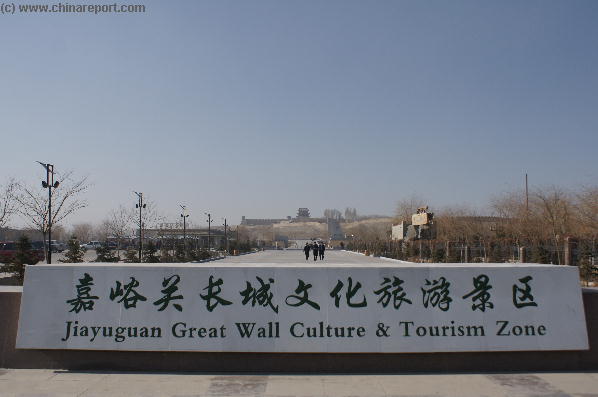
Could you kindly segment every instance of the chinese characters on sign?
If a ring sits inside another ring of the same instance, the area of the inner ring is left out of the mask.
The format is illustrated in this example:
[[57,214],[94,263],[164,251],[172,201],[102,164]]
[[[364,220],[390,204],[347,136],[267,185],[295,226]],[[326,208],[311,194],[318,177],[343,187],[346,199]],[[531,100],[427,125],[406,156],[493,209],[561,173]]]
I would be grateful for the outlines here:
[[[263,279],[256,275],[256,286],[247,280],[244,289],[237,293],[242,296],[241,305],[253,307],[259,306],[269,308],[276,314],[279,310],[279,305],[273,302],[275,297],[271,287],[275,282],[274,278]],[[437,308],[442,311],[450,311],[452,301],[450,288],[452,284],[443,276],[433,280],[425,279],[424,285],[420,287],[422,294],[422,307],[427,308]],[[369,305],[362,283],[349,276],[346,284],[339,279],[329,295],[338,309],[343,301],[350,308],[363,308]],[[379,297],[376,302],[386,309],[392,301],[392,308],[399,310],[403,303],[413,305],[412,300],[408,298],[404,288],[405,281],[396,276],[384,277],[380,284],[380,288],[371,292]],[[146,297],[138,292],[141,283],[131,275],[128,283],[124,284],[116,279],[115,287],[111,288],[108,296],[111,301],[123,304],[124,309],[138,308],[138,302],[148,301]],[[484,312],[494,308],[489,291],[493,288],[488,275],[480,274],[472,279],[473,289],[461,297],[465,300],[471,300],[471,310]],[[91,294],[94,279],[89,273],[85,273],[76,286],[76,296],[66,301],[70,308],[69,312],[91,311],[94,307],[94,302],[100,298]],[[233,305],[233,302],[220,296],[223,291],[223,278],[215,279],[214,275],[210,275],[206,285],[198,295],[205,302],[208,312],[213,312],[219,305],[224,306]],[[539,306],[532,294],[532,285],[533,277],[528,275],[522,278],[516,279],[516,283],[512,285],[512,304],[517,309]],[[162,296],[153,303],[159,312],[165,310],[171,302],[185,299],[182,294],[173,295],[179,291],[178,284],[181,280],[180,274],[175,274],[163,279],[161,292]],[[316,310],[320,310],[320,304],[309,299],[309,291],[314,285],[298,278],[298,286],[283,300],[288,307],[298,307],[306,305]],[[180,312],[184,309],[181,304],[172,302],[173,308]]]

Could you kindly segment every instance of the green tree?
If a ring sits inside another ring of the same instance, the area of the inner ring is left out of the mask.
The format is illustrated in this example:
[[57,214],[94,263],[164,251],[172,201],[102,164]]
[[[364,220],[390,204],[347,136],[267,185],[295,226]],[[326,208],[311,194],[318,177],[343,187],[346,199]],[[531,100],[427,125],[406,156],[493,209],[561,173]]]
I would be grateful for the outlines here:
[[66,263],[79,263],[83,262],[84,250],[80,246],[78,241],[76,237],[72,236],[67,244],[67,250],[65,254],[65,259],[59,261],[61,262]]
[[598,268],[592,265],[592,258],[587,256],[582,258],[579,265],[580,277],[585,283],[588,287],[590,282],[594,281],[598,275]]
[[157,249],[155,245],[152,241],[149,241],[145,246],[143,250],[143,262],[148,263],[158,263],[160,262],[160,258],[158,254],[157,253]]
[[175,262],[187,262],[189,259],[183,243],[179,241],[175,245],[175,249],[174,258]]
[[139,263],[139,259],[138,252],[137,250],[130,249],[128,250],[127,250],[125,254],[124,261],[126,263]]
[[209,252],[206,250],[199,250],[196,254],[195,258],[193,259],[198,260],[205,260],[210,258],[211,256],[210,252]]
[[427,242],[422,242],[421,247],[421,256],[423,260],[426,260],[431,258],[432,257],[432,253],[428,242],[426,241]]
[[498,242],[492,242],[489,244],[488,255],[488,261],[491,263],[499,263],[503,261],[503,259],[501,253],[501,248]]
[[546,264],[550,262],[549,257],[549,253],[544,247],[541,242],[538,242],[537,244],[533,246],[531,256],[531,261],[534,263],[539,263]]
[[598,275],[598,268],[591,263],[595,260],[593,256],[592,248],[588,242],[582,242],[580,249],[580,257],[579,266],[580,276],[583,281],[585,281],[585,285],[589,287],[589,283],[595,280]]
[[163,245],[160,251],[160,262],[163,263],[172,263],[174,262],[174,258],[173,257],[170,253],[170,251],[169,249],[164,247],[164,245]]
[[445,250],[442,248],[435,245],[433,246],[432,255],[432,260],[434,263],[438,263],[443,262],[443,261],[445,257]]
[[402,241],[400,241],[396,246],[394,250],[394,259],[403,260],[405,259],[404,246]]
[[415,241],[410,241],[408,244],[408,253],[407,253],[409,260],[419,259],[419,243]]
[[97,258],[96,256],[95,262],[101,262],[105,263],[114,262],[118,262],[119,258],[119,257],[115,256],[114,252],[104,245],[101,246],[96,249]]
[[37,257],[33,251],[29,240],[27,236],[21,236],[16,245],[16,253],[10,262],[5,265],[2,270],[16,277],[21,284],[23,282],[25,270],[25,265],[35,265],[38,261]]

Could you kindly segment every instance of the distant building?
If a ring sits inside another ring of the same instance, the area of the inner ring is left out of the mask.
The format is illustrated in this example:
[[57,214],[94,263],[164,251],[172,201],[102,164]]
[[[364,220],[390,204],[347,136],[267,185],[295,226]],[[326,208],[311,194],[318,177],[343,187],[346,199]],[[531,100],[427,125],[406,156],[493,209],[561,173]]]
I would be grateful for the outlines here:
[[287,218],[271,219],[255,219],[247,218],[244,216],[242,216],[241,225],[250,226],[260,226],[277,224],[278,223],[291,221],[292,218],[288,215]]
[[310,218],[310,213],[308,208],[299,208],[297,212],[297,218]]
[[[185,234],[190,246],[196,246],[199,248],[204,248],[209,247],[216,248],[225,244],[225,235],[222,227],[211,227],[211,229],[205,228],[188,228],[184,231],[182,227],[178,227],[178,223],[168,224],[160,224],[158,228],[152,228],[144,229],[143,234],[143,239],[162,240],[174,240],[183,239]],[[235,234],[229,231],[226,237],[230,240],[234,240]],[[138,230],[136,235],[138,239]]]
[[344,239],[344,234],[340,225],[339,221],[334,219],[328,218],[327,221],[328,236],[329,240],[340,240]]
[[417,208],[416,214],[413,214],[411,218],[411,222],[407,221],[402,221],[401,223],[392,226],[391,237],[394,240],[403,240],[407,241],[412,240],[428,240],[436,238],[436,226],[434,222],[434,214],[428,211],[428,206]]
[[391,239],[393,240],[397,240],[399,241],[405,239],[410,222],[403,221],[396,225],[392,225]]
[[291,216],[287,216],[287,218],[267,218],[263,219],[253,218],[247,218],[243,216],[240,224],[246,226],[264,226],[278,224],[284,222],[310,222],[327,223],[327,218],[311,218],[309,208],[299,208],[297,212],[297,217],[293,218]]

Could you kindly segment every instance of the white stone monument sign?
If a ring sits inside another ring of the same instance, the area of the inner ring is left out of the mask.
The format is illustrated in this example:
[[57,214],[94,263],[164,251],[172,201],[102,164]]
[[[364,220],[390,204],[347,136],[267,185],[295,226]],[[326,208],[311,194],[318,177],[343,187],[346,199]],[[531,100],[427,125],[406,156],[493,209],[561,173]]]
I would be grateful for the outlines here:
[[372,352],[379,353],[542,350],[588,350],[588,341],[577,268],[547,265],[464,264],[398,265],[391,262],[387,265],[365,266],[346,265],[338,266],[270,265],[142,264],[124,265],[104,264],[27,266],[20,314],[17,348],[164,351],[258,352]]

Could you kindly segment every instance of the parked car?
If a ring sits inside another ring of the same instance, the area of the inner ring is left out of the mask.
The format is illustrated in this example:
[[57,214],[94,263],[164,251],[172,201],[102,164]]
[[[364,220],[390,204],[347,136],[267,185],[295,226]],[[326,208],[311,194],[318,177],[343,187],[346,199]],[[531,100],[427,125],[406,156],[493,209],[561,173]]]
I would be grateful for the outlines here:
[[106,242],[104,246],[110,250],[116,250],[118,247],[116,243],[114,242]]
[[[56,240],[51,240],[51,244],[52,252],[55,253],[60,253],[66,250],[68,246],[64,243],[60,242]],[[31,243],[33,248],[36,249],[44,250],[47,243],[48,242],[40,241],[34,241]]]
[[[10,262],[13,258],[17,251],[17,243],[10,241],[6,242],[0,243],[0,263],[6,263]],[[37,259],[38,263],[39,261],[44,261],[45,257],[43,248],[39,249],[32,245],[32,251],[36,260]]]
[[81,245],[81,249],[82,248],[86,250],[91,249],[96,249],[102,245],[100,241],[88,241],[90,242]]
[[52,252],[57,252],[59,253],[64,251],[67,249],[67,245],[64,243],[60,242],[56,240],[51,240],[51,246]]

